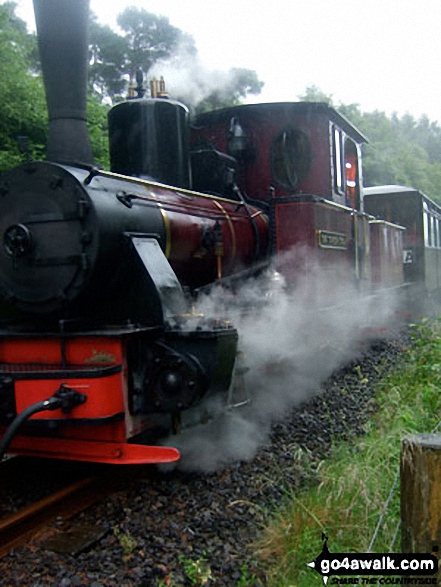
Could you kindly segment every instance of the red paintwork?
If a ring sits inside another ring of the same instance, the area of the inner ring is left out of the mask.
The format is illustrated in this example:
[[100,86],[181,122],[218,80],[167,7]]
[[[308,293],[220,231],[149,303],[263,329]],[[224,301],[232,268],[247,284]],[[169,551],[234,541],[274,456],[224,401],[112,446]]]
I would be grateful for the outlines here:
[[[250,197],[267,200],[273,197],[284,197],[294,194],[313,194],[344,204],[344,198],[334,193],[333,182],[331,135],[331,122],[336,124],[358,143],[364,142],[364,137],[351,125],[333,109],[324,104],[308,103],[276,103],[246,105],[200,115],[197,120],[197,127],[192,130],[191,138],[193,146],[206,142],[223,152],[228,152],[228,140],[231,118],[237,117],[248,138],[254,155],[239,167],[239,188]],[[294,189],[287,189],[280,185],[275,178],[271,166],[271,151],[274,139],[283,131],[289,127],[305,134],[311,147],[312,159],[308,175]]]
[[163,447],[111,442],[98,442],[78,440],[73,441],[59,438],[55,440],[51,438],[17,436],[12,443],[11,452],[18,455],[35,456],[68,460],[80,460],[90,462],[98,462],[112,464],[153,464],[174,462],[180,459],[180,454],[177,449],[170,447]]
[[[75,408],[74,418],[102,418],[112,416],[124,411],[124,405],[122,391],[123,384],[122,374],[120,373],[107,377],[100,377],[87,379],[74,377],[70,378],[52,379],[18,380],[15,385],[16,406],[19,413],[29,405],[45,399],[58,389],[62,383],[71,388],[87,396],[87,402]],[[41,412],[31,417],[33,419],[69,419],[71,415],[65,414],[60,410]]]
[[[125,464],[142,464],[177,461],[180,453],[172,448],[128,444],[127,375],[124,337],[110,337],[100,336],[84,337],[78,336],[65,341],[67,365],[61,366],[60,340],[54,337],[9,340],[0,342],[0,362],[8,365],[11,372],[29,373],[29,379],[17,379],[14,386],[17,415],[29,406],[53,396],[62,383],[87,396],[87,402],[76,407],[68,414],[64,414],[60,409],[36,414],[30,419],[47,421],[85,419],[90,421],[125,414],[124,420],[112,421],[103,424],[93,423],[85,426],[65,424],[58,429],[56,440],[37,435],[29,436],[16,435],[9,449],[10,453],[99,462]],[[78,377],[78,368],[85,371],[119,365],[123,366],[120,372],[98,377]],[[31,378],[34,371],[48,371],[48,378]],[[62,378],[50,378],[50,371],[64,371]],[[143,430],[142,423],[138,423],[138,433]]]
[[[31,338],[0,339],[0,363],[23,364],[60,365],[62,361],[60,340],[56,338],[35,337]],[[110,365],[121,364],[123,357],[123,350],[121,339],[117,337],[92,336],[88,337],[78,337],[66,338],[65,345],[66,363],[73,365]],[[97,360],[106,356],[106,360]]]
[[[279,269],[290,284],[298,284],[303,285],[307,276],[310,285],[316,279],[319,268],[334,269],[347,274],[352,272],[350,249],[352,234],[352,221],[350,210],[335,206],[329,203],[306,201],[294,202],[276,203],[275,207],[277,250],[279,261]],[[319,245],[318,234],[323,230],[344,235],[346,239],[346,248],[323,248]]]
[[[249,205],[251,216],[239,201],[200,195],[195,192],[183,192],[162,188],[155,188],[151,193],[166,215],[169,228],[170,249],[166,252],[171,265],[181,282],[191,287],[198,287],[214,281],[217,277],[217,260],[212,248],[207,250],[203,247],[204,233],[213,230],[217,221],[221,225],[223,244],[222,269],[222,277],[228,276],[261,260],[267,256],[269,242],[268,219],[262,211]],[[255,230],[258,234],[257,243]]]

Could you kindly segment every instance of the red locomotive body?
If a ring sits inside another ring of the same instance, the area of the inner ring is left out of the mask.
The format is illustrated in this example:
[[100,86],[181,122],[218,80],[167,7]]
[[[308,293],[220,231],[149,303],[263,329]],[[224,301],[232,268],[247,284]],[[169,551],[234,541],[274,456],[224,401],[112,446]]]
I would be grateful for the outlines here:
[[[245,268],[267,257],[269,243],[268,220],[264,212],[254,207],[245,207],[232,199],[212,196],[189,191],[176,190],[172,194],[170,189],[155,189],[153,194],[164,215],[165,226],[169,228],[169,241],[166,245],[165,254],[181,282],[193,288],[201,287],[223,277],[231,275],[239,268]],[[216,223],[218,223],[222,245],[220,264],[216,263],[216,253],[210,239],[216,239]]]

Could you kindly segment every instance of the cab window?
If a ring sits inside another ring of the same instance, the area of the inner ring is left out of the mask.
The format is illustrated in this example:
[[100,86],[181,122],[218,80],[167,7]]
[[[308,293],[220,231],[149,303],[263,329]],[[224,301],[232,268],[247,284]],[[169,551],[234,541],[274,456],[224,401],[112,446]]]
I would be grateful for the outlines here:
[[343,195],[344,193],[344,174],[343,151],[343,134],[341,130],[334,126],[332,135],[333,141],[333,155],[334,177],[334,189],[338,194]]
[[345,165],[345,193],[346,205],[354,209],[359,207],[358,204],[359,200],[358,161],[356,146],[352,140],[346,138],[345,145],[344,159]]
[[278,184],[288,189],[294,189],[309,173],[312,158],[311,153],[311,149],[309,140],[305,133],[293,128],[286,128],[277,135],[273,142],[271,152],[272,171],[274,178]]
[[344,204],[349,207],[357,209],[360,205],[360,196],[358,166],[358,151],[356,143],[351,139],[340,129],[336,126],[332,126],[332,133],[333,177],[334,190],[336,194],[342,197]]

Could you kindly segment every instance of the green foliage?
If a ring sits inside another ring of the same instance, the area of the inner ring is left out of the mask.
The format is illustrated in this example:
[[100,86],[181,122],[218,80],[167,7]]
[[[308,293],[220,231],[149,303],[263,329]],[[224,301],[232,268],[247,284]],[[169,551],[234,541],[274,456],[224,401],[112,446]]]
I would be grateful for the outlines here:
[[377,392],[378,414],[366,425],[366,434],[355,442],[340,445],[337,438],[331,458],[317,467],[319,479],[301,492],[293,491],[288,485],[285,489],[286,496],[283,506],[273,517],[256,549],[266,570],[267,586],[317,586],[321,578],[306,565],[317,557],[322,547],[322,531],[329,537],[328,545],[331,552],[366,553],[380,520],[377,536],[371,552],[399,552],[400,545],[397,530],[400,518],[399,488],[398,477],[401,438],[406,434],[431,432],[438,424],[441,416],[441,321],[425,321],[414,328],[412,346],[403,350],[403,362],[381,380]]
[[388,118],[384,112],[377,111],[362,114],[353,107],[348,111],[348,107],[340,106],[339,110],[349,118],[368,138],[370,142],[364,149],[364,175],[365,185],[395,184],[412,186],[417,188],[435,199],[441,197],[441,129],[437,123],[429,123],[427,117],[423,117],[418,121],[408,114],[400,118],[395,114]]
[[[108,27],[100,25],[92,14],[90,26],[90,95],[88,99],[88,126],[96,164],[105,168],[109,167],[107,124],[108,102],[120,100],[125,92],[128,78],[140,67],[146,73],[157,59],[170,56],[181,43],[185,43],[187,54],[196,54],[193,39],[169,23],[167,19],[132,7],[125,10],[119,17],[119,23],[126,34],[122,37]],[[0,5],[0,171],[10,168],[28,159],[44,159],[48,122],[44,89],[37,54],[36,36],[27,33],[25,23],[15,15],[15,2],[7,2]],[[236,104],[243,97],[250,93],[258,93],[262,85],[254,72],[243,69],[232,69],[231,82],[222,91],[212,95],[205,104],[205,108]],[[19,142],[19,137],[26,137],[26,141]]]
[[246,566],[242,566],[240,570],[240,577],[237,582],[237,587],[258,587],[263,584],[261,582],[255,575],[250,573]]
[[[28,159],[37,160],[44,158],[48,123],[46,100],[41,76],[36,74],[35,46],[35,36],[26,34],[26,24],[14,15],[15,3],[6,3],[0,6],[0,171],[8,169],[19,164]],[[107,131],[107,108],[95,96],[90,96],[88,102],[88,124],[92,146],[96,163],[104,167],[109,167]],[[20,147],[19,137],[26,137],[25,149]]]
[[107,26],[101,25],[94,14],[91,14],[89,36],[90,67],[89,72],[89,80],[91,88],[102,100],[119,101],[127,90],[128,81],[134,81],[136,72],[140,68],[145,74],[158,59],[169,57],[173,51],[177,50],[179,44],[185,41],[188,50],[195,52],[194,42],[191,37],[170,24],[167,18],[150,13],[141,8],[128,7],[118,17],[118,23],[125,34],[120,35]]
[[33,75],[29,70],[35,45],[35,39],[27,35],[25,23],[14,15],[15,4],[9,2],[0,6],[0,159],[0,170],[8,168],[25,160],[26,155],[20,152],[18,136],[28,136],[29,157],[34,158],[41,158],[46,140],[47,116],[43,86],[41,80]]
[[[128,78],[140,67],[146,73],[157,60],[169,57],[176,50],[184,44],[188,56],[197,54],[193,39],[169,23],[167,19],[130,6],[120,15],[118,21],[125,35],[118,35],[108,27],[99,24],[93,14],[91,18],[90,53],[90,77],[91,95],[88,102],[88,115],[92,146],[97,164],[107,168],[109,164],[107,137],[107,102],[120,100],[125,92]],[[14,166],[28,158],[39,159],[44,157],[48,121],[43,86],[39,71],[35,36],[27,33],[25,23],[15,15],[15,2],[0,4],[0,171]],[[398,184],[410,185],[441,201],[441,127],[424,116],[417,121],[410,115],[389,117],[383,112],[362,113],[358,104],[341,105],[337,108],[371,140],[364,148],[363,169],[365,185]],[[233,67],[221,89],[207,92],[207,96],[195,106],[196,113],[239,104],[247,95],[260,93],[263,85],[255,71]],[[333,106],[333,95],[327,95],[315,86],[310,86],[300,99],[325,102]],[[18,137],[27,137],[27,153],[20,150]]]
[[180,555],[179,559],[184,568],[185,575],[190,585],[197,586],[205,585],[211,581],[212,577],[212,572],[208,560],[205,556],[197,559],[189,559]]
[[299,100],[309,102],[320,102],[325,103],[331,106],[333,105],[333,100],[332,95],[326,94],[321,90],[317,86],[313,85],[307,87],[304,94],[299,96]]
[[108,129],[107,116],[109,107],[101,102],[97,96],[90,94],[88,98],[87,110],[89,134],[93,152],[95,164],[109,170],[110,166],[108,136]]
[[147,72],[157,60],[168,57],[178,48],[179,44],[185,40],[186,46],[194,46],[194,42],[190,36],[170,24],[168,18],[150,13],[142,8],[137,8],[132,6],[125,9],[117,18],[118,25],[125,32],[126,52],[126,71],[133,80],[138,69]]
[[116,33],[109,27],[98,23],[95,15],[92,12],[89,27],[89,82],[91,90],[102,100],[109,98],[117,101],[122,95],[126,89],[127,81],[122,75],[126,69],[127,51],[127,44],[125,39]]
[[[103,100],[120,101],[129,80],[133,83],[138,69],[147,74],[157,62],[166,62],[165,67],[170,72],[175,66],[181,79],[182,70],[190,67],[193,74],[201,78],[193,81],[198,87],[198,94],[206,96],[196,105],[190,98],[191,106],[199,112],[238,104],[247,95],[260,93],[263,83],[259,80],[255,71],[241,68],[232,68],[225,77],[225,82],[220,81],[216,90],[211,90],[206,74],[200,70],[194,71],[195,58],[197,53],[193,38],[172,25],[166,17],[154,15],[141,8],[128,7],[118,17],[118,24],[124,32],[123,36],[117,34],[108,27],[100,25],[92,15],[90,27],[90,85],[94,93]],[[172,96],[187,103],[187,83],[183,95]]]
[[130,533],[123,530],[120,526],[116,525],[113,529],[113,534],[117,539],[123,553],[123,558],[125,562],[128,562],[132,557],[135,551],[138,547],[138,544],[136,540]]
[[441,202],[441,128],[437,122],[431,122],[426,115],[417,120],[408,113],[399,118],[396,113],[389,117],[383,112],[376,110],[369,113],[362,113],[358,104],[335,104],[331,95],[327,95],[315,86],[309,86],[299,98],[305,101],[319,101],[332,105],[363,133],[370,142],[363,147],[363,174],[365,186],[394,184],[415,187],[434,199]]

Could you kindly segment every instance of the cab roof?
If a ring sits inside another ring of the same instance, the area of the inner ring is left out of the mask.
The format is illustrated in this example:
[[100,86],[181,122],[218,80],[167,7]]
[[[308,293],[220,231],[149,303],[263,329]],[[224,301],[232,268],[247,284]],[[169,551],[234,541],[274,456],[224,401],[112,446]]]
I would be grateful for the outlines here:
[[337,124],[349,135],[355,140],[360,143],[367,143],[368,139],[344,116],[335,109],[324,102],[276,102],[272,103],[263,103],[240,105],[202,113],[197,116],[194,122],[196,126],[203,126],[207,124],[211,124],[229,119],[235,116],[240,116],[240,113],[253,114],[261,114],[266,113],[270,115],[273,111],[279,113],[282,109],[295,115],[309,115],[319,114],[326,117]]

